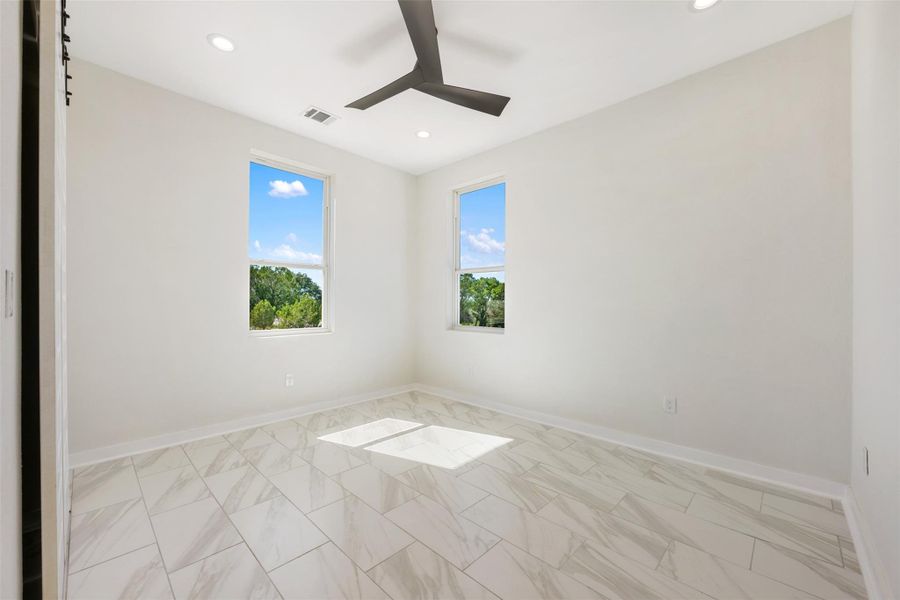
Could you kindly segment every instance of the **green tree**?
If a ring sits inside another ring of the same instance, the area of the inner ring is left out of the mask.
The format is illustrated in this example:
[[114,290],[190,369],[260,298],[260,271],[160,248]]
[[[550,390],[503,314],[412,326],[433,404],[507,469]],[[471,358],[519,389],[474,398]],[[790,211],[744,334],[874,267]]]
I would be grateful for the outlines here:
[[321,289],[310,277],[303,273],[299,272],[295,274],[295,280],[298,292],[301,296],[303,295],[310,296],[318,302],[321,303],[322,295]]
[[292,304],[284,305],[275,312],[278,319],[277,328],[292,328],[317,327],[321,322],[321,303],[309,295],[304,295]]
[[250,317],[251,328],[260,329],[268,329],[272,327],[276,314],[275,309],[268,300],[262,300],[255,305],[251,310]]
[[321,322],[322,289],[306,273],[297,273],[285,267],[250,265],[250,295],[249,302],[251,314],[251,326],[255,328],[266,328],[274,326],[278,328],[317,327]]
[[494,277],[485,277],[477,278],[472,274],[466,274],[460,275],[460,324],[487,327],[503,327],[505,319],[505,284]]

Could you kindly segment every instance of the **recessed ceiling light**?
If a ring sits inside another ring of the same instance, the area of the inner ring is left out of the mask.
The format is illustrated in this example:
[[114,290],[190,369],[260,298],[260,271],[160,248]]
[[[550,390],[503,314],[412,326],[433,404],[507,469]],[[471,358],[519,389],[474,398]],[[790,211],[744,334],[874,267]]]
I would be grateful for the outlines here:
[[235,49],[235,45],[233,41],[224,35],[216,33],[212,33],[207,36],[208,42],[215,48],[224,52],[231,52]]
[[416,136],[423,139],[425,138],[429,138],[431,134],[427,131],[425,130],[421,130],[416,132]]
[[719,0],[693,0],[692,6],[694,10],[699,11],[705,10],[710,8],[714,5],[718,3]]

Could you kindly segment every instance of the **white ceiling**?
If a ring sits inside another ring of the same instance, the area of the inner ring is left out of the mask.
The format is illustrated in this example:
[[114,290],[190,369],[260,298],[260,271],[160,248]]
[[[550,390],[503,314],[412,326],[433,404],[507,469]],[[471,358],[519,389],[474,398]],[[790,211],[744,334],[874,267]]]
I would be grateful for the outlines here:
[[[599,2],[522,1],[436,1],[435,10],[445,82],[502,94],[513,98],[500,118],[471,111],[410,90],[364,112],[342,107],[409,71],[416,61],[397,4],[391,0],[362,2],[189,1],[175,2],[70,0],[72,52],[75,56],[163,87],[416,174],[427,171],[577,117],[847,15],[852,3],[840,1],[724,1],[706,12],[693,12],[688,1],[605,1]],[[301,113],[311,104],[336,113],[341,119],[325,127],[302,118]],[[236,51],[227,55],[212,48],[205,39],[210,32],[224,33],[237,43]],[[414,135],[420,129],[430,130],[432,137],[423,141]],[[78,79],[70,85],[77,103]]]

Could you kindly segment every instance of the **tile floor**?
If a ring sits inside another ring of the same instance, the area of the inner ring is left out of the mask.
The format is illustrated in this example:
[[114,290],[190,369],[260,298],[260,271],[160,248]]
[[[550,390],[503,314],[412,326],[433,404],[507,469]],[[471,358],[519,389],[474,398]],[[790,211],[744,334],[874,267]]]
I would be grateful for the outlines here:
[[609,599],[866,598],[865,589],[839,502],[751,481],[426,394],[409,393],[77,469],[74,474],[68,598],[370,598]]

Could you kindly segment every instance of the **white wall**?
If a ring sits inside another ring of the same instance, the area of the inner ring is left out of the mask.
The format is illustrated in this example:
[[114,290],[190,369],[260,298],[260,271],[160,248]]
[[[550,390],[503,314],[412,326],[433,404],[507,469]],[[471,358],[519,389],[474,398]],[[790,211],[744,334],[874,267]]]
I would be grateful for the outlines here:
[[[421,382],[531,409],[839,481],[849,477],[851,233],[849,111],[849,22],[845,19],[563,125],[432,172],[419,179],[418,232],[416,373]],[[502,171],[508,180],[506,333],[499,335],[452,331],[447,327],[451,256],[451,188]],[[669,394],[679,397],[679,415],[664,415],[661,400]]]
[[[856,2],[853,15],[853,310],[853,379],[851,484],[877,557],[889,575],[893,594],[885,590],[885,597],[900,598],[900,4],[887,2]],[[869,449],[870,474],[866,475],[864,450]]]
[[15,598],[21,596],[21,531],[20,382],[20,309],[19,305],[21,273],[20,268],[20,216],[19,209],[20,181],[21,35],[22,15],[20,2],[0,2],[0,109],[0,298],[4,291],[4,273],[7,268],[16,274],[14,317],[8,318],[0,313],[0,598]]
[[[413,380],[409,287],[409,222],[415,190],[413,177],[384,166],[77,60],[70,68],[77,97],[69,110],[69,363],[71,448],[75,452],[408,383]],[[272,338],[250,337],[247,328],[248,163],[251,147],[335,173],[335,325],[333,333]],[[293,373],[298,385],[286,389],[284,374]]]

